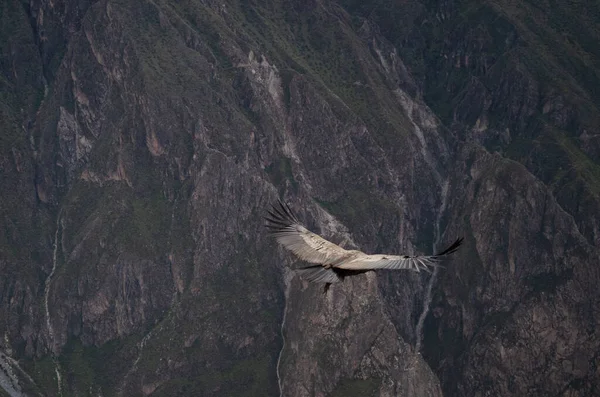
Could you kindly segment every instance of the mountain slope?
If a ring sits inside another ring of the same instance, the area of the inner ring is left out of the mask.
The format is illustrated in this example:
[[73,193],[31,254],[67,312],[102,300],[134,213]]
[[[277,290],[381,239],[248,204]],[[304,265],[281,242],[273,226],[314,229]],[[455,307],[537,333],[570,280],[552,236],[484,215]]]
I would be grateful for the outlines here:
[[[2,364],[14,372],[0,379],[6,393],[40,395],[430,395],[594,394],[597,381],[597,316],[598,206],[597,57],[589,40],[596,36],[597,12],[582,13],[556,1],[552,13],[531,3],[419,2],[269,2],[153,1],[134,5],[124,1],[103,0],[91,3],[13,2],[2,8],[1,117],[2,215],[0,234],[0,320]],[[464,234],[466,243],[449,267],[433,276],[399,272],[366,273],[334,287],[324,296],[321,286],[307,285],[286,269],[296,262],[266,236],[261,215],[277,197],[283,197],[312,229],[341,244],[371,252],[429,252]]]
[[449,185],[461,191],[450,194],[452,208],[465,208],[463,213],[454,210],[455,230],[471,229],[477,248],[477,257],[469,256],[469,268],[446,273],[426,327],[429,331],[425,345],[429,363],[440,376],[446,395],[472,395],[477,391],[501,395],[595,394],[598,338],[594,330],[599,318],[594,308],[599,300],[594,286],[597,281],[598,235],[598,153],[600,113],[598,107],[598,53],[592,43],[598,41],[600,16],[596,7],[583,2],[444,1],[415,3],[403,8],[385,0],[366,4],[342,2],[349,12],[377,23],[383,33],[396,47],[415,77],[426,103],[464,142],[472,142],[525,166],[530,176],[517,163],[463,151],[463,158],[474,182],[459,178]]

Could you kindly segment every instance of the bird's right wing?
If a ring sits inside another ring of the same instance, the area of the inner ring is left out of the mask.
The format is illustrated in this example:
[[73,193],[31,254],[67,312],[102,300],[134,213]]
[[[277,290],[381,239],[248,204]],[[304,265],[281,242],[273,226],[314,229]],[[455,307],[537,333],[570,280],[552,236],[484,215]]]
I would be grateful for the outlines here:
[[310,231],[303,226],[298,220],[287,205],[279,201],[278,206],[274,205],[268,212],[270,216],[265,218],[269,224],[265,225],[270,229],[270,233],[282,246],[291,251],[302,260],[312,263],[325,265],[337,263],[348,256],[348,251]]
[[445,259],[457,250],[462,243],[463,239],[459,238],[450,246],[444,250],[434,255],[423,255],[411,256],[405,255],[401,256],[397,255],[381,255],[383,254],[370,255],[364,254],[351,259],[336,266],[341,269],[357,270],[391,269],[395,270],[404,269],[417,271],[424,270],[430,272],[432,268],[439,266],[439,262]]

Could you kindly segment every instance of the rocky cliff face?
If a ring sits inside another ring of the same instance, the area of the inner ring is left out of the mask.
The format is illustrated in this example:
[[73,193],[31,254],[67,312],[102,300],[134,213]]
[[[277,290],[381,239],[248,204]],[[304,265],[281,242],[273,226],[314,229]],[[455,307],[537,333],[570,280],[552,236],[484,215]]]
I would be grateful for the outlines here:
[[[597,387],[599,255],[598,188],[600,181],[596,49],[592,44],[600,21],[593,7],[584,14],[559,1],[546,11],[529,3],[421,2],[258,2],[163,1],[132,4],[124,1],[104,0],[93,2],[12,1],[0,6],[0,127],[0,168],[2,172],[0,247],[0,384],[7,395],[153,395],[420,396],[525,395],[591,395]],[[367,273],[332,287],[328,293],[295,277],[288,269],[296,262],[265,236],[261,215],[278,196],[283,197],[312,229],[340,244],[369,251],[429,252],[462,235],[467,242],[448,268],[431,276],[398,272]]]

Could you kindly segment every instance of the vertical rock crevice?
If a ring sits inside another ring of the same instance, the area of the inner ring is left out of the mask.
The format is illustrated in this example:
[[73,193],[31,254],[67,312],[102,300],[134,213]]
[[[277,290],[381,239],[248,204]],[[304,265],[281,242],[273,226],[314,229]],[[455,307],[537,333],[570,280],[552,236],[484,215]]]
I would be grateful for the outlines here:
[[[423,308],[416,327],[416,341],[415,350],[418,354],[421,350],[421,345],[424,339],[423,328],[426,318],[429,313],[432,296],[433,287],[437,279],[439,267],[435,267],[428,282],[423,303]],[[434,226],[435,235],[434,243],[432,249],[434,253],[439,251],[440,243],[441,245],[441,223],[443,215],[446,209],[447,200],[449,188],[449,182],[447,179],[442,186],[441,197],[441,204],[438,210]]]
[[50,309],[50,297],[53,279],[59,266],[59,240],[61,240],[61,234],[64,230],[61,231],[61,221],[62,211],[59,211],[56,220],[56,229],[54,235],[52,262],[52,269],[45,282],[44,295],[45,322],[48,335],[48,346],[53,362],[57,385],[58,395],[62,397],[62,377],[60,365],[58,358],[60,348],[57,344]]

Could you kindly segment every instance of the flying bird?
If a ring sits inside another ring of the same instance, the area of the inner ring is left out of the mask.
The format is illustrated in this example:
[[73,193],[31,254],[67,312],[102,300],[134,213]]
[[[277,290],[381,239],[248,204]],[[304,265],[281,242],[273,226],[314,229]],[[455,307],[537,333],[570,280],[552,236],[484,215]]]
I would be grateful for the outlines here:
[[432,268],[439,266],[439,262],[455,252],[463,242],[462,238],[457,239],[454,243],[444,250],[434,255],[423,256],[376,254],[370,255],[358,250],[347,250],[306,229],[287,205],[279,200],[278,205],[273,205],[271,210],[267,210],[269,216],[265,217],[270,234],[285,248],[293,253],[302,260],[314,264],[309,266],[296,269],[302,277],[311,282],[332,284],[342,281],[345,277],[363,273],[371,270],[384,269],[404,269],[418,271],[424,270],[430,273]]

